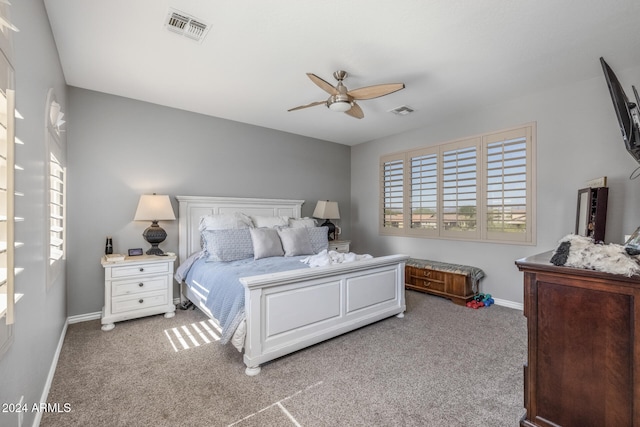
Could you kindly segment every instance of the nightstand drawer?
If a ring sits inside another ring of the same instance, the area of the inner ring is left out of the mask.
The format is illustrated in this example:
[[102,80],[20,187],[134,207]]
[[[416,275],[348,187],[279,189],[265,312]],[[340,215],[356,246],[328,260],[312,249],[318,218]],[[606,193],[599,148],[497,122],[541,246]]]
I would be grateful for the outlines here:
[[132,280],[112,281],[112,296],[131,295],[151,291],[167,289],[168,283],[168,278],[165,274],[164,276],[150,277],[144,277],[137,280]]
[[350,241],[342,240],[344,241],[329,241],[328,244],[328,249],[329,251],[333,251],[345,253],[348,253],[350,249]]
[[169,271],[169,267],[168,263],[164,262],[162,263],[158,263],[142,265],[130,266],[117,266],[111,267],[111,277],[115,278],[120,277],[128,277],[145,274],[146,275],[158,273],[166,273]]
[[113,298],[112,305],[112,313],[120,313],[148,308],[158,306],[162,306],[167,304],[167,296],[166,292],[162,291],[160,292],[146,293],[133,296],[126,296]]

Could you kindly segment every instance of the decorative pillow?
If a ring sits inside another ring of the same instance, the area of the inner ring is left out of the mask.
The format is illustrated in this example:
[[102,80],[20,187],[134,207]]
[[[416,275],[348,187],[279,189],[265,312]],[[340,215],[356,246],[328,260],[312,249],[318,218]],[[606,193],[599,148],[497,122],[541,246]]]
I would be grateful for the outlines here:
[[302,228],[307,227],[309,228],[316,227],[317,223],[315,219],[306,217],[304,218],[289,218],[288,225],[292,228]]
[[280,237],[285,254],[285,256],[293,256],[314,254],[309,235],[308,228],[281,228],[276,230]]
[[199,227],[199,231],[208,230],[237,229],[251,228],[252,224],[251,220],[247,215],[240,213],[233,213],[231,214],[214,214],[202,216],[200,219]]
[[243,229],[209,230],[202,231],[203,247],[206,253],[207,261],[221,261],[226,262],[249,258],[253,257],[253,246],[250,231],[247,227]]
[[270,257],[283,256],[284,252],[280,238],[276,229],[268,228],[255,228],[250,230],[253,247],[254,259],[258,259]]
[[251,219],[255,228],[273,228],[279,226],[288,226],[288,221],[289,217],[285,216],[250,216]]
[[316,254],[324,250],[328,250],[328,226],[323,226],[321,227],[307,228],[309,235],[312,247],[313,252]]

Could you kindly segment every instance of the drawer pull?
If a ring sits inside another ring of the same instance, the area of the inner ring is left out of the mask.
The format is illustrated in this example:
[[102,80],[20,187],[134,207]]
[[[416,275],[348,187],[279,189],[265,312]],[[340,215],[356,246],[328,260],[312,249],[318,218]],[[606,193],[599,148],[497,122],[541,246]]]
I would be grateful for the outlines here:
[[141,281],[138,285],[139,287],[143,287],[144,285],[143,281],[142,283]]
[[426,277],[430,277],[431,271],[424,271],[424,276]]
[[141,304],[145,301],[142,299],[140,299],[139,302]]
[[143,272],[144,270],[143,266],[142,268],[141,266],[139,269],[140,272]]

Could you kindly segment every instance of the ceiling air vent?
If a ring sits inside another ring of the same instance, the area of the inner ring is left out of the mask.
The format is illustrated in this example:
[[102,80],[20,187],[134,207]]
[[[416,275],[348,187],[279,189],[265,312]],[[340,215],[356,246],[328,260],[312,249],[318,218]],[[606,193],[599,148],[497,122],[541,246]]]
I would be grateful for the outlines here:
[[408,106],[404,105],[403,106],[397,107],[388,111],[390,112],[397,115],[403,116],[411,114],[414,110]]
[[165,23],[165,27],[170,31],[184,36],[202,43],[202,41],[211,27],[203,21],[175,9],[169,9]]

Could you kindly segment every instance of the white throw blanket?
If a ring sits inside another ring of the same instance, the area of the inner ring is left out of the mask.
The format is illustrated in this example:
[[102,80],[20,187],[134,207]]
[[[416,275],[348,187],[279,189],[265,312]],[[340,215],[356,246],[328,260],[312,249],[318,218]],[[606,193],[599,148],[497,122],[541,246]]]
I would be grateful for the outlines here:
[[360,255],[352,252],[344,253],[333,251],[328,251],[325,249],[315,255],[309,256],[302,259],[300,261],[307,264],[311,267],[317,267],[350,262],[373,258],[370,254],[365,254]]

